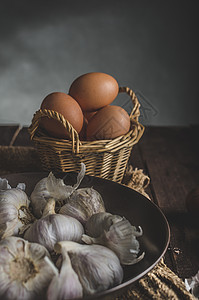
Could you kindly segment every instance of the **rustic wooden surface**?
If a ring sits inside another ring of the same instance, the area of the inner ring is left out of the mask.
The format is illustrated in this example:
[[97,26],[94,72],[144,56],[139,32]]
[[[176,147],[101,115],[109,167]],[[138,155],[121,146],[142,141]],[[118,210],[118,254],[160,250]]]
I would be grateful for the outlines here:
[[[199,185],[199,126],[191,127],[147,127],[143,136],[139,143],[134,146],[131,157],[131,162],[134,168],[139,168],[143,169],[145,174],[149,175],[151,182],[147,190],[151,198],[162,210],[166,216],[170,226],[171,232],[171,236],[170,245],[165,256],[165,263],[178,275],[183,279],[195,275],[199,268],[199,220],[188,213],[185,206],[185,200],[188,193],[194,188]],[[9,146],[34,146],[30,140],[26,127],[22,128],[16,125],[12,126],[0,126],[0,145]]]

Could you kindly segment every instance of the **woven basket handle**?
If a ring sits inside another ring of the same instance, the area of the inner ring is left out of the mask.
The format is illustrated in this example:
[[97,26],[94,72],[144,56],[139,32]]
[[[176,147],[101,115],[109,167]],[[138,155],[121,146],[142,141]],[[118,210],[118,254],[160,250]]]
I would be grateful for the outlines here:
[[137,123],[138,121],[138,119],[140,115],[140,109],[139,111],[140,104],[137,97],[134,92],[130,88],[126,87],[120,87],[119,89],[119,93],[125,92],[126,93],[131,97],[133,104],[133,110],[131,111],[130,118],[136,121]]
[[144,126],[141,124],[140,124],[138,120],[140,115],[140,109],[139,111],[140,105],[140,104],[137,97],[133,91],[130,88],[126,87],[120,87],[119,89],[119,93],[125,92],[126,93],[130,96],[133,104],[133,108],[130,114],[130,118],[133,124],[135,125],[134,130],[134,136],[135,137],[131,138],[129,145],[131,145],[131,146],[137,143],[139,143],[138,142],[142,136],[144,131]]
[[[34,115],[32,121],[32,123],[28,129],[30,136],[30,137],[32,140],[39,126],[41,118],[46,117],[51,118],[49,119],[54,119],[58,121],[66,128],[70,138],[72,141],[72,149],[73,153],[77,152],[78,154],[79,150],[79,147],[81,143],[79,139],[79,136],[77,132],[69,122],[65,119],[63,115],[55,111],[44,109],[39,109]],[[76,151],[75,148],[75,144],[76,146]]]

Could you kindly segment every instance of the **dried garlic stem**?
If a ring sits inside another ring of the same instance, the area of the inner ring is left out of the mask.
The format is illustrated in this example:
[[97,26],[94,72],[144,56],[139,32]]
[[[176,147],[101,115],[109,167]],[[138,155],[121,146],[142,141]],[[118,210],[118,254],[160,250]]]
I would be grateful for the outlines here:
[[55,214],[55,204],[56,202],[54,198],[49,198],[47,201],[47,203],[44,209],[42,216],[42,218],[52,214]]
[[81,244],[71,241],[59,241],[61,242],[57,242],[54,246],[54,251],[57,253],[62,254],[63,252],[63,248],[64,250],[65,251],[69,251],[74,249],[75,248],[81,247]]

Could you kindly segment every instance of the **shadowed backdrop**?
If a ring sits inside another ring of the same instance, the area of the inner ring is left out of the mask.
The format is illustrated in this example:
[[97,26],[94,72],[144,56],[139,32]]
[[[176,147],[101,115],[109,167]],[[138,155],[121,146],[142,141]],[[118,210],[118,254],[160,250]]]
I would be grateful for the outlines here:
[[[19,123],[23,125],[29,125],[35,111],[38,110],[43,99],[48,94],[55,91],[68,92],[70,85],[75,78],[87,72],[102,72],[107,73],[115,77],[120,86],[128,86],[134,90],[141,104],[141,122],[146,125],[191,125],[199,123],[198,112],[198,90],[197,86],[198,62],[198,50],[197,46],[198,30],[197,1],[128,1],[111,0],[61,1],[9,1],[2,0],[0,11],[0,123],[4,124],[13,123]],[[128,112],[133,106],[127,96],[120,96],[115,100],[115,104],[123,106]]]

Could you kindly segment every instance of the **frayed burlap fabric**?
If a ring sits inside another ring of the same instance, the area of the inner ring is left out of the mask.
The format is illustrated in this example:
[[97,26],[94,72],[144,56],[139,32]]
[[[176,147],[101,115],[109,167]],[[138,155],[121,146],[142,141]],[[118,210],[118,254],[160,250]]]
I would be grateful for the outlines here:
[[196,300],[196,298],[189,293],[186,289],[183,281],[164,264],[163,259],[155,267],[155,268],[132,286],[130,290],[126,292],[123,296],[117,298],[117,300],[124,300],[128,299],[137,300],[152,300],[150,299],[159,300],[165,299],[171,300],[169,299],[176,300]]
[[[159,300],[163,299],[168,300],[195,300],[196,298],[191,295],[186,289],[183,281],[173,272],[167,267],[162,259],[154,268],[154,269],[138,281],[134,283],[130,290],[129,290],[123,295],[115,299],[122,300],[128,299],[137,300],[148,300],[152,299]],[[37,172],[42,171],[42,168],[39,156],[35,148],[29,147],[0,146],[0,178],[5,174],[11,173],[32,172]],[[136,190],[149,198],[144,189],[150,184],[150,178],[142,172],[144,170],[135,169],[131,166],[129,166],[126,171],[123,183],[128,186]]]

